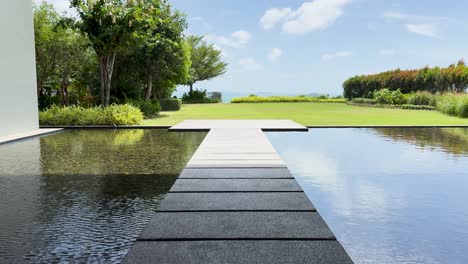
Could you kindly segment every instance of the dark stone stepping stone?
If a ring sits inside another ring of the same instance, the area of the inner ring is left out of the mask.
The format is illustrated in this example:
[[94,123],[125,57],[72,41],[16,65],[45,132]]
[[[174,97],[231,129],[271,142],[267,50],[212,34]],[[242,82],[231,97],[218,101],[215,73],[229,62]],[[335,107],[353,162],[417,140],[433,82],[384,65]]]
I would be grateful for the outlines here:
[[184,169],[179,177],[180,179],[185,178],[293,178],[293,176],[287,168],[240,168],[236,169],[230,168],[214,168],[212,169]]
[[335,239],[333,234],[319,214],[315,212],[157,212],[153,217],[140,235],[138,240],[189,239]]
[[304,263],[323,264],[349,264],[353,263],[350,258],[340,244],[336,241],[287,241],[283,240],[253,241],[240,240],[230,241],[178,241],[136,242],[122,263],[157,263],[178,264],[182,263],[201,264],[236,263],[279,264],[300,264]]
[[170,192],[237,192],[260,191],[279,192],[286,191],[284,192],[302,191],[301,187],[298,184],[295,179],[178,179],[170,190]]
[[256,193],[168,193],[163,200],[158,208],[158,211],[193,211],[216,210],[316,210],[304,192],[278,192],[274,193],[266,192],[258,192]]

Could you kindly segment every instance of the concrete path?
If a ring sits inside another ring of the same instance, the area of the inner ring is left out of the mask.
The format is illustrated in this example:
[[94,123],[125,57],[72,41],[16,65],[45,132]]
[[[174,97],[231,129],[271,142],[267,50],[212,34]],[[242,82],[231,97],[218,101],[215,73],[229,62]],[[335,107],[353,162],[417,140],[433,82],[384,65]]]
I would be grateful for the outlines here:
[[353,263],[349,257],[307,197],[262,131],[306,131],[308,129],[288,120],[222,121],[187,120],[175,126],[170,130],[183,131],[210,130],[208,134],[157,210],[154,216],[146,226],[125,258],[123,263]]

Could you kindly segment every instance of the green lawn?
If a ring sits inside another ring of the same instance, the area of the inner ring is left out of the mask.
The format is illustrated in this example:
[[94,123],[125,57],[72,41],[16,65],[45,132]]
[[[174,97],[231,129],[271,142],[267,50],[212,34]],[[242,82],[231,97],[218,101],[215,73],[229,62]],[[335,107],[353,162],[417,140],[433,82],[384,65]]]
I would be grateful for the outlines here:
[[307,126],[343,126],[376,125],[468,125],[468,119],[464,119],[451,117],[435,111],[406,110],[377,108],[371,108],[352,106],[341,103],[261,103],[257,104],[210,104],[184,105],[180,111],[174,112],[162,112],[160,116],[156,118],[143,121],[142,125],[150,125],[167,126],[176,124],[186,119],[290,119]]

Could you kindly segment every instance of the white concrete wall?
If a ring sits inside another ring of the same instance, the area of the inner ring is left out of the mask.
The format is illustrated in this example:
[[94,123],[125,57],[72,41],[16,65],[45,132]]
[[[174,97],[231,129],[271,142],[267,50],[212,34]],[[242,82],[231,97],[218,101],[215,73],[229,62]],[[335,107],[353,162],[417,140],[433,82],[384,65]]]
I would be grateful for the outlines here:
[[30,131],[38,129],[38,118],[37,101],[36,80],[35,59],[34,38],[32,8],[32,0],[0,0],[0,136]]

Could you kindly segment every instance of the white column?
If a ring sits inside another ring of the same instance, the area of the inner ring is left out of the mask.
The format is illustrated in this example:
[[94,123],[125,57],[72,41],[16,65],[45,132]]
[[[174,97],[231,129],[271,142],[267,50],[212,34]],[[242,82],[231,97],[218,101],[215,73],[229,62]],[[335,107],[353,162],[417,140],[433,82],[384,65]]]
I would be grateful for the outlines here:
[[38,120],[36,78],[34,38],[32,8],[32,4],[31,0],[0,0],[0,136],[18,133],[22,133],[38,129]]

